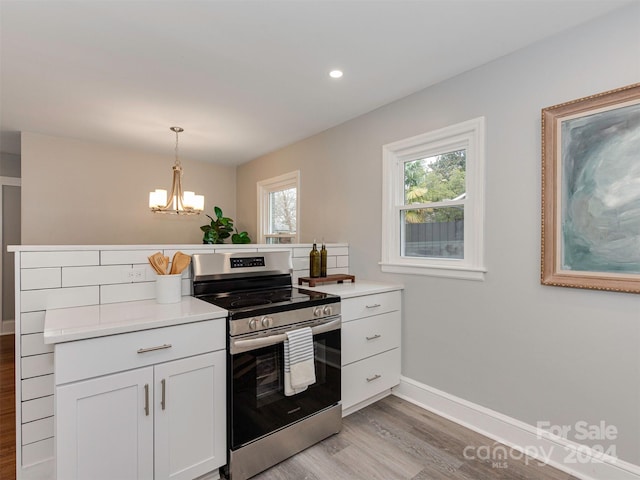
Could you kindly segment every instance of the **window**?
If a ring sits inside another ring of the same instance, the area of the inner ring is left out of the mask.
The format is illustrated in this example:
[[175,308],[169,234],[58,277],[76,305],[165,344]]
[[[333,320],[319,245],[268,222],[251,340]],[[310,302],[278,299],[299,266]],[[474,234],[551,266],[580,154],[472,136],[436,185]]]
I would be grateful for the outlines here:
[[484,280],[483,226],[484,222],[484,117],[472,120],[383,146],[383,201],[382,224],[382,272],[418,274],[478,280]]
[[260,243],[278,244],[299,243],[298,228],[300,220],[299,195],[300,174],[298,170],[276,177],[258,182],[257,186],[258,208],[258,234]]

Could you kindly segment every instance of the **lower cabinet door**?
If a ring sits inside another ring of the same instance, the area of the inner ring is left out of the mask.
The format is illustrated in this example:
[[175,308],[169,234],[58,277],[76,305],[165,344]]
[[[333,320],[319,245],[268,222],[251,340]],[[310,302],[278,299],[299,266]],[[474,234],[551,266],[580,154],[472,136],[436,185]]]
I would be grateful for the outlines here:
[[396,348],[391,350],[350,364],[342,368],[342,405],[343,411],[378,394],[395,386],[399,383],[400,371],[400,349]]
[[114,480],[153,479],[153,367],[143,368],[56,387],[56,436],[57,478],[61,480]]
[[154,371],[155,396],[154,400],[155,414],[155,479],[190,480],[218,468],[226,463],[226,384],[225,373],[226,351],[219,351],[156,365]]

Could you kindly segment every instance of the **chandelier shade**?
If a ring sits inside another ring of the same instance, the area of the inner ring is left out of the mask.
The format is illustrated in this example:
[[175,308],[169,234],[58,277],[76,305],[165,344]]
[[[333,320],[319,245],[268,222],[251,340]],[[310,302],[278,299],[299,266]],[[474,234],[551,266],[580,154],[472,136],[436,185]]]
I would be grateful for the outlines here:
[[204,195],[197,195],[192,191],[183,191],[182,182],[183,169],[179,158],[178,149],[178,135],[185,130],[180,127],[171,127],[170,130],[174,132],[176,137],[175,150],[175,162],[173,166],[173,176],[171,190],[169,194],[163,189],[157,189],[149,193],[149,207],[153,213],[160,213],[182,215],[199,215],[204,209]]

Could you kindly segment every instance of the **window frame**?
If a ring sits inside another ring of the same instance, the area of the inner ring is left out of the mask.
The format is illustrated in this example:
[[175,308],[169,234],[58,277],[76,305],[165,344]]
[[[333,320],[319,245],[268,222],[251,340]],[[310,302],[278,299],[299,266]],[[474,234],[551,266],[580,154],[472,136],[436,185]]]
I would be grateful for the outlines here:
[[[300,171],[297,170],[257,182],[257,208],[258,216],[257,221],[258,243],[266,243],[267,238],[288,238],[290,243],[299,243],[300,233]],[[290,189],[291,188],[296,188],[296,234],[275,234],[269,233],[270,213],[269,195],[274,192]]]
[[[380,265],[383,272],[413,274],[484,281],[486,270],[484,263],[484,202],[485,166],[485,117],[479,117],[474,119],[384,145],[382,146],[383,160],[382,191],[382,252]],[[405,204],[404,164],[408,162],[443,154],[462,149],[466,150],[465,176],[466,188],[464,203],[464,258],[408,257],[402,255],[404,225],[401,220],[401,210],[459,205],[461,200],[435,202],[424,204]]]

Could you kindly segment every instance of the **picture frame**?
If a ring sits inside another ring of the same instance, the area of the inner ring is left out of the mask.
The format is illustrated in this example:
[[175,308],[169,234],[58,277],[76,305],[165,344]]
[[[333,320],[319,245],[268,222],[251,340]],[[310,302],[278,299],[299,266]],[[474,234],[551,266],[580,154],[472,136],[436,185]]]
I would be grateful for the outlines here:
[[640,83],[638,83],[542,109],[542,195],[541,230],[541,284],[546,285],[634,293],[640,293]]

